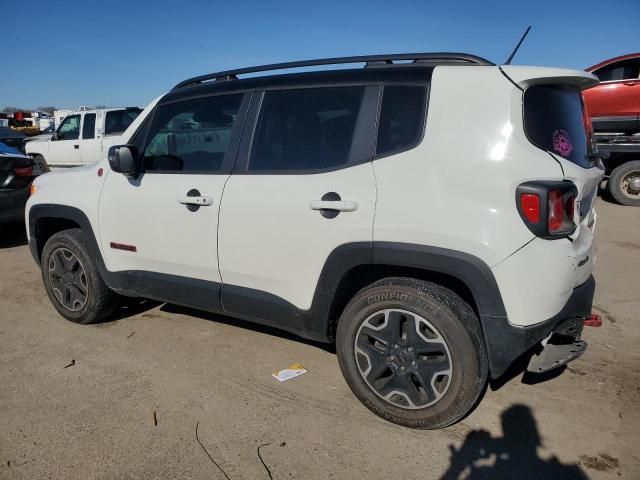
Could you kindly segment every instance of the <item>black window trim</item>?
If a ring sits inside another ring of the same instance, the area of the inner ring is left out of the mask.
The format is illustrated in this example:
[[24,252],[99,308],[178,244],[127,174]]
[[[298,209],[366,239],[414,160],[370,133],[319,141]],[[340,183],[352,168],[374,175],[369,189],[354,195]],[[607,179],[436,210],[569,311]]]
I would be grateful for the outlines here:
[[411,82],[403,83],[396,82],[392,83],[386,83],[383,85],[376,122],[376,127],[374,141],[376,143],[375,150],[377,152],[377,142],[379,125],[383,99],[384,99],[384,87],[409,86],[417,86],[422,87],[426,90],[423,103],[421,110],[421,117],[420,119],[421,129],[417,137],[415,142],[378,155],[377,153],[373,158],[373,160],[377,160],[396,155],[415,149],[423,142],[426,130],[426,126],[428,115],[429,102],[431,87],[430,82],[424,83]]
[[[381,84],[368,82],[342,82],[334,84],[330,83],[288,86],[279,86],[259,90],[254,98],[250,113],[246,120],[246,132],[243,136],[238,154],[234,175],[309,175],[327,173],[345,169],[371,162],[375,152],[375,136],[380,106],[380,96]],[[369,113],[365,110],[363,114],[369,117],[368,126],[360,132],[354,131],[354,135],[360,134],[360,139],[355,141],[361,143],[359,147],[370,152],[358,161],[351,161],[321,169],[265,170],[249,170],[249,163],[263,101],[266,92],[271,91],[295,90],[317,88],[333,88],[336,87],[364,87],[362,104],[361,109],[370,109]]]
[[[249,91],[229,91],[227,92],[217,92],[213,94],[196,95],[165,102],[159,101],[156,105],[153,110],[136,131],[132,137],[131,143],[137,146],[142,145],[144,146],[138,150],[142,160],[144,154],[144,150],[147,146],[150,132],[159,108],[176,103],[189,101],[212,97],[238,95],[242,95],[242,98],[236,121],[233,126],[228,148],[226,152],[220,169],[216,171],[204,170],[190,170],[186,171],[166,170],[146,170],[142,164],[141,174],[165,174],[188,175],[230,175],[234,170],[237,154],[247,117],[247,113],[253,94]],[[141,135],[140,139],[137,135]]]

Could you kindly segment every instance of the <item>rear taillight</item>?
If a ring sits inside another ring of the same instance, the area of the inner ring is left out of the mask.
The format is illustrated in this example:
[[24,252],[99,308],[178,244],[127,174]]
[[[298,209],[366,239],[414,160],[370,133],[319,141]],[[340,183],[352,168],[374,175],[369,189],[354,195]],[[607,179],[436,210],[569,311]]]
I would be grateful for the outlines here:
[[517,189],[517,207],[522,219],[527,226],[536,236],[548,239],[563,238],[573,233],[576,227],[574,221],[575,201],[577,194],[577,190],[574,184],[570,182],[537,181],[523,183]]
[[22,167],[14,168],[14,172],[16,176],[27,177],[29,177],[33,175],[33,169],[30,165],[29,167]]
[[528,221],[535,224],[539,223],[540,219],[540,199],[538,195],[534,194],[527,194],[525,193],[520,196],[520,205],[523,213],[527,220]]
[[574,220],[575,196],[574,191],[551,190],[548,194],[549,209],[548,224],[549,233],[556,235],[571,234],[575,228]]

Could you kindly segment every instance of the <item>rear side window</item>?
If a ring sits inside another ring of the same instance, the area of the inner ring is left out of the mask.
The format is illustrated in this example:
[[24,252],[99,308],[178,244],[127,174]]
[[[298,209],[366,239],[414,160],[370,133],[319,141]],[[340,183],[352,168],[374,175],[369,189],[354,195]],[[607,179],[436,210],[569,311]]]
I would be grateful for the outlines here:
[[634,59],[615,63],[604,67],[594,72],[594,74],[598,77],[600,81],[615,81],[633,79],[638,79],[640,72],[640,59]]
[[422,136],[426,98],[426,88],[421,86],[385,86],[384,90],[378,130],[376,153],[377,156],[387,155],[409,149],[416,145]]
[[524,125],[526,134],[530,141],[540,148],[562,157],[580,166],[588,168],[594,165],[594,161],[589,158],[590,149],[585,119],[586,118],[581,94],[578,89],[560,86],[544,85],[528,87],[524,95]]
[[186,172],[215,172],[221,170],[231,137],[232,131],[244,94],[237,94],[182,101],[159,107],[149,131],[148,139],[143,158],[145,171]]
[[123,133],[141,112],[143,110],[136,108],[127,108],[126,110],[110,111],[106,113],[105,124],[105,135]]
[[269,91],[265,93],[256,129],[248,170],[259,171],[298,171],[326,169],[355,161],[352,153],[356,126],[361,108],[365,87],[332,87],[274,91]]
[[96,114],[92,113],[84,114],[84,118],[82,130],[82,139],[93,139],[95,135],[95,130]]

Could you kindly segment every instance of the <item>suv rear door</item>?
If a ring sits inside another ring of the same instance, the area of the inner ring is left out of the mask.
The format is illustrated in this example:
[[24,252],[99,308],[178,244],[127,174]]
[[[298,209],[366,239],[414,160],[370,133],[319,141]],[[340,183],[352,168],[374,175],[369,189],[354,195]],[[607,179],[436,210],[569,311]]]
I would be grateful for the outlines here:
[[[322,269],[331,253],[339,246],[352,242],[371,242],[375,204],[375,182],[371,163],[374,147],[375,121],[379,98],[379,86],[334,86],[265,91],[254,96],[236,168],[226,185],[221,209],[219,235],[220,269],[223,282],[222,303],[225,311],[267,323],[274,322],[280,326],[299,321],[298,311],[310,309]],[[273,312],[274,304],[283,308]]]
[[[113,272],[138,271],[145,282],[140,291],[154,298],[153,288],[162,289],[163,300],[211,309],[219,305],[219,283],[217,234],[219,208],[224,185],[230,174],[235,157],[249,97],[241,93],[161,102],[138,132],[134,141],[141,150],[144,172],[135,179],[110,171],[105,182],[100,200],[99,217],[101,244],[107,269]],[[191,301],[185,301],[185,296],[191,296]]]

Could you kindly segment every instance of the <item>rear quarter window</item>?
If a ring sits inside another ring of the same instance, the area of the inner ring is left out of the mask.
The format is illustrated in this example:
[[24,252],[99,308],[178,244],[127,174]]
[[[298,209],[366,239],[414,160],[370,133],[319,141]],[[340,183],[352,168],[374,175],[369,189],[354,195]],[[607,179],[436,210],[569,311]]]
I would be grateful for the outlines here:
[[588,133],[585,121],[585,112],[581,92],[575,88],[552,85],[538,85],[526,88],[524,95],[524,126],[527,137],[534,145],[553,154],[564,158],[584,168],[590,168],[595,164],[592,160]]

